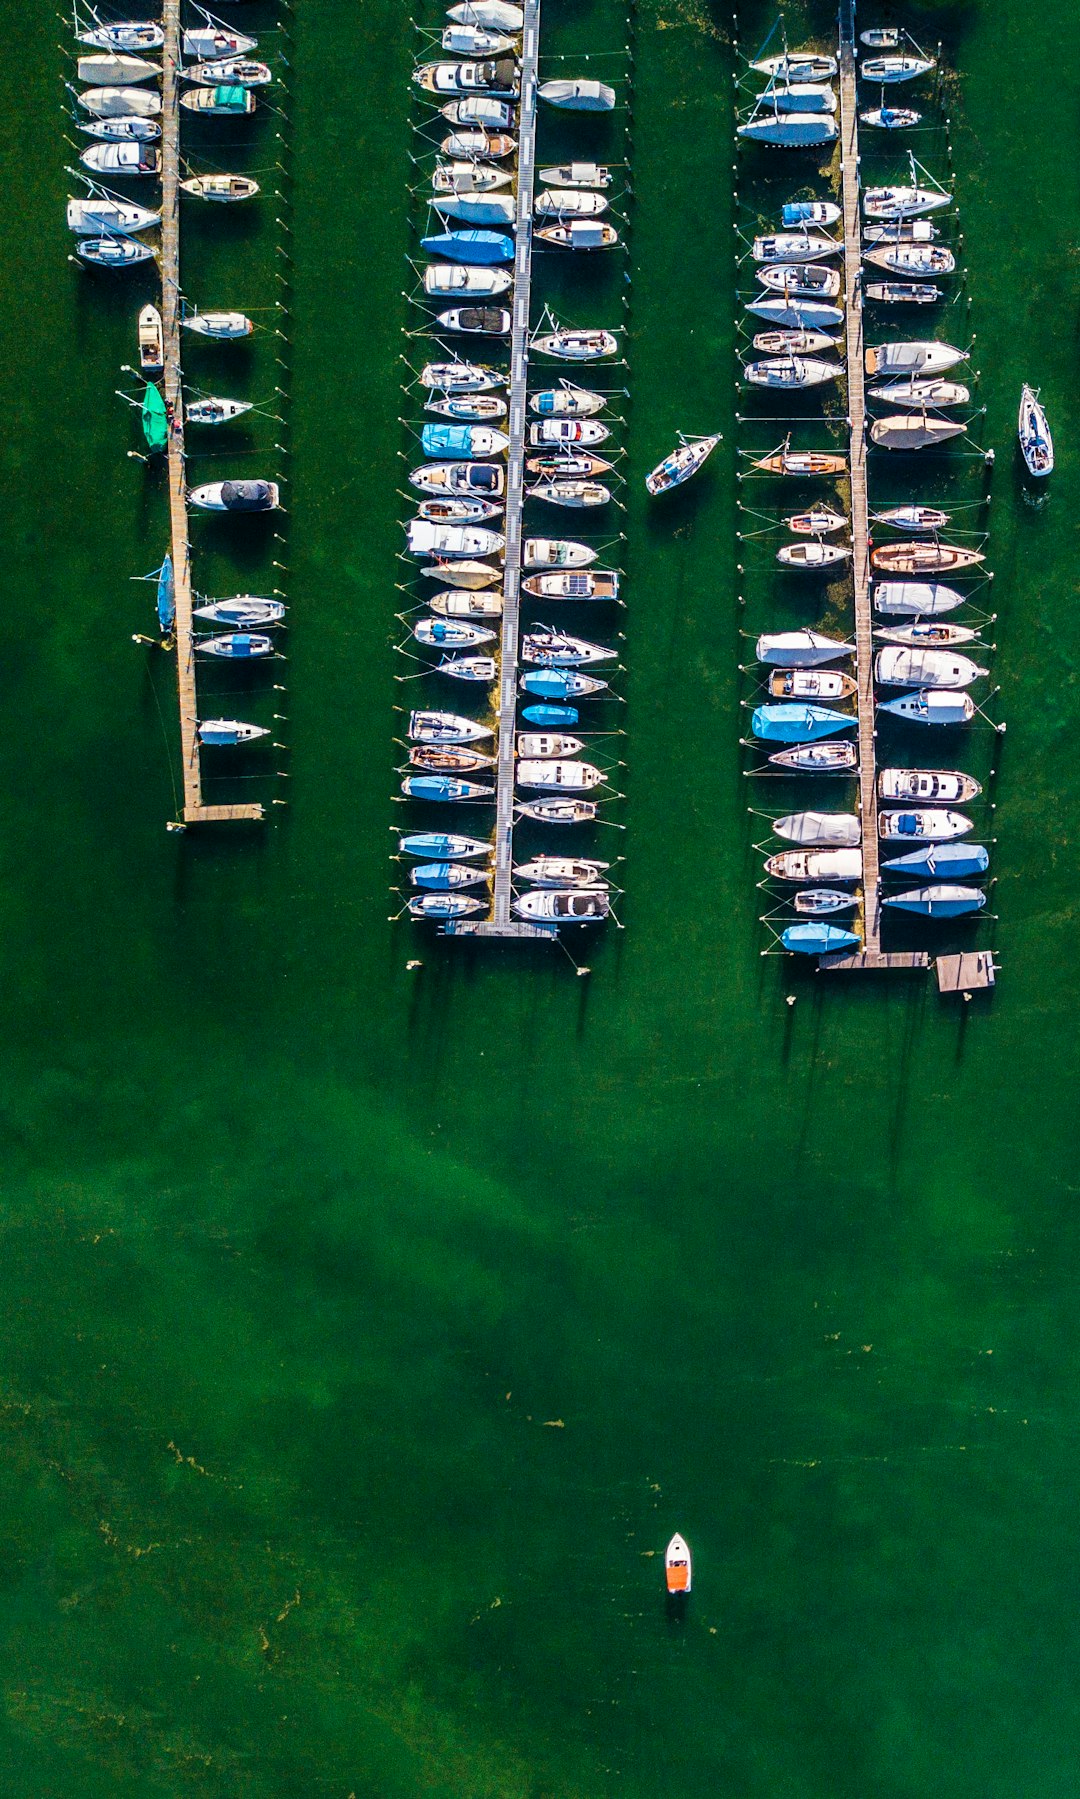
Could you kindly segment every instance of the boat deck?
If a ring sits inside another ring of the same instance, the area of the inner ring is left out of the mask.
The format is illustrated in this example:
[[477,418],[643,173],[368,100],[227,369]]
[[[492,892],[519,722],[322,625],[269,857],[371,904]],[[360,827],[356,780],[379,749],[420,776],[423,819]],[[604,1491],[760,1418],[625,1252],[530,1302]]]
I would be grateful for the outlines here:
[[180,133],[178,72],[181,61],[180,0],[164,0],[162,19],[165,36],[163,53],[161,166],[162,208],[161,276],[165,399],[171,413],[167,455],[170,511],[170,537],[175,589],[175,633],[183,776],[183,823],[188,824],[260,820],[265,816],[262,804],[212,805],[204,803],[198,724],[197,679],[192,611],[191,554],[187,504],[182,372],[180,346]]

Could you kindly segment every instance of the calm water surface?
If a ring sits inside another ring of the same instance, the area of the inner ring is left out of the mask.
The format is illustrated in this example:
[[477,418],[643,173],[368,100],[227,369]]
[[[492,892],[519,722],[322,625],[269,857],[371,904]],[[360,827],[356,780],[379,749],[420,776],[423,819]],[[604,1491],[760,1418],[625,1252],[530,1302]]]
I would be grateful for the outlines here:
[[[268,327],[240,361],[191,350],[198,383],[292,405],[235,440],[243,470],[289,477],[284,543],[198,530],[207,590],[287,585],[293,621],[276,709],[290,779],[256,791],[289,800],[259,837],[167,837],[177,753],[171,670],[129,643],[150,621],[150,590],[127,580],[160,561],[166,512],[159,478],[133,461],[134,418],[115,398],[143,289],[85,276],[65,262],[61,28],[46,0],[2,0],[4,65],[0,345],[3,499],[3,1231],[0,1279],[2,1790],[13,1799],[333,1796],[337,1799],[692,1799],[721,1792],[768,1798],[1053,1799],[1074,1790],[1080,1716],[1070,1672],[1077,1600],[1075,825],[1077,459],[1070,416],[1076,350],[1078,178],[1070,137],[1080,86],[1071,8],[1004,0],[917,10],[919,36],[946,40],[952,132],[992,475],[997,668],[1009,725],[994,786],[1000,987],[990,1002],[946,1007],[926,981],[830,986],[764,957],[740,734],[732,382],[731,17],[690,0],[641,0],[634,24],[627,770],[624,930],[590,942],[587,981],[561,956],[429,944],[389,923],[393,765],[403,340],[412,28],[390,0],[304,2],[291,16],[288,122],[265,115],[245,156],[271,194],[251,223],[199,219],[185,233],[185,287],[205,305],[242,305]],[[1058,431],[1059,469],[1041,507],[1024,503],[1011,440],[1022,379],[1040,383]],[[689,494],[647,514],[639,479],[679,430],[720,428],[726,444]],[[615,0],[547,15],[561,50],[627,41]],[[683,1621],[665,1615],[658,1553],[676,1527],[695,1549],[695,1597]],[[1051,69],[1058,145],[1036,142]],[[293,263],[275,255],[273,213],[286,207]],[[825,4],[789,24],[829,31]]]

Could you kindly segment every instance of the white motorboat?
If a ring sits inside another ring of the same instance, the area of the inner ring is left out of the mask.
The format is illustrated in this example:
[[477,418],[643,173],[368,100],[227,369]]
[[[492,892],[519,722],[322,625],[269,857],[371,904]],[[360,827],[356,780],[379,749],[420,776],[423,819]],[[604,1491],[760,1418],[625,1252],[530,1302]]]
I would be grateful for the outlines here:
[[161,99],[158,94],[136,87],[110,87],[101,86],[81,91],[77,96],[78,102],[91,116],[100,119],[119,119],[136,117],[146,119],[156,118],[161,113]]
[[208,23],[203,26],[185,30],[183,34],[183,55],[197,62],[219,62],[225,59],[248,57],[257,48],[258,40],[227,28]]
[[819,572],[835,568],[850,559],[852,550],[847,546],[826,543],[815,539],[783,545],[776,553],[776,559],[784,566],[809,572]]
[[928,409],[946,409],[969,405],[971,398],[970,389],[963,384],[938,378],[920,379],[909,378],[869,390],[869,397],[876,401],[921,411]]
[[184,414],[186,423],[215,426],[231,422],[252,410],[253,403],[231,398],[209,395],[185,403]]
[[916,687],[926,689],[964,689],[989,671],[954,650],[889,646],[878,651],[875,660],[875,677],[882,686]]
[[435,322],[442,330],[448,332],[492,337],[509,336],[513,317],[507,307],[469,306],[448,309],[437,314]]
[[225,341],[239,340],[251,334],[254,329],[253,322],[244,314],[234,311],[209,311],[192,313],[181,318],[180,323],[184,328],[209,339]]
[[844,254],[844,245],[821,232],[805,230],[797,230],[756,237],[753,241],[752,256],[755,263],[778,264],[815,261],[818,257]]
[[913,451],[936,446],[950,439],[965,434],[965,424],[938,418],[930,418],[924,410],[919,413],[893,415],[873,423],[870,432],[871,441],[880,447],[894,450]]
[[194,86],[180,95],[179,104],[190,112],[206,117],[249,116],[255,112],[257,103],[255,94],[251,89],[240,84],[222,84],[214,87],[204,85]]
[[750,385],[787,391],[806,389],[823,385],[840,377],[843,372],[842,365],[818,359],[787,356],[752,362],[744,366],[744,377]]
[[602,877],[611,864],[600,860],[542,855],[526,863],[515,866],[513,872],[515,879],[543,887],[573,888],[578,887],[601,889],[606,885]]
[[88,198],[68,198],[66,215],[68,229],[79,236],[111,234],[125,236],[149,229],[161,223],[161,212],[95,195]]
[[516,742],[516,755],[523,760],[556,760],[576,757],[585,746],[583,740],[568,734],[543,732],[518,732]]
[[241,513],[259,513],[280,509],[280,489],[276,482],[256,478],[252,479],[219,481],[205,484],[189,490],[187,495],[189,503],[196,508],[218,512]]
[[477,61],[428,63],[420,66],[414,71],[412,79],[423,90],[437,97],[452,95],[470,96],[476,95],[505,100],[516,99],[520,85],[520,68],[514,58],[508,56]]
[[954,770],[933,770],[885,767],[878,772],[878,796],[884,802],[914,802],[921,806],[962,804],[977,798],[982,791],[980,783],[967,773]]
[[899,51],[895,53],[862,60],[859,66],[859,75],[865,81],[878,84],[895,84],[912,80],[931,72],[936,66],[936,60],[909,52]]
[[545,353],[564,360],[591,361],[616,354],[618,349],[617,339],[612,332],[596,329],[576,329],[559,327],[549,332],[538,335],[532,341],[532,351]]
[[878,818],[879,837],[882,842],[890,844],[910,843],[913,848],[920,842],[949,842],[968,834],[973,828],[973,821],[965,815],[950,809],[915,808],[900,810],[880,810]]
[[522,590],[536,597],[546,599],[611,601],[617,599],[619,590],[619,575],[615,570],[589,570],[580,571],[562,570],[530,575],[521,582]]
[[428,603],[433,613],[446,618],[501,618],[503,610],[503,597],[501,593],[463,589],[442,589],[430,598]]
[[230,57],[188,65],[181,72],[183,79],[198,85],[212,87],[230,87],[255,88],[269,85],[274,79],[272,70],[267,64],[242,57]]
[[773,81],[791,82],[827,81],[837,74],[837,60],[830,54],[809,51],[795,52],[784,51],[761,59],[751,61],[749,66],[756,72],[769,76]]
[[607,209],[607,202],[601,192],[566,188],[547,188],[536,197],[534,205],[534,216],[541,219],[562,218],[592,218],[601,216]]
[[424,270],[424,292],[431,299],[454,297],[491,299],[506,293],[512,285],[512,276],[508,271],[480,266],[449,264],[433,264]]
[[586,545],[569,540],[553,540],[545,538],[532,538],[526,540],[523,547],[523,567],[531,569],[580,569],[589,566],[597,559],[598,551]]
[[440,108],[441,116],[455,126],[476,127],[502,133],[508,131],[514,122],[515,108],[511,102],[497,99],[485,94],[475,94],[448,102]]
[[616,96],[612,88],[598,80],[587,78],[564,78],[545,82],[540,85],[538,91],[541,98],[551,105],[565,109],[596,112],[614,109]]
[[495,29],[518,35],[524,30],[524,9],[508,0],[460,0],[460,3],[450,6],[447,16],[456,23],[476,25],[486,29]]
[[87,264],[106,269],[117,269],[135,266],[152,258],[154,253],[150,247],[134,239],[109,235],[79,237],[75,246],[77,256]]
[[606,166],[582,161],[543,168],[537,171],[537,177],[541,183],[550,188],[580,190],[599,190],[609,187],[612,181],[612,171]]
[[592,418],[552,417],[530,424],[528,428],[528,442],[530,447],[567,446],[578,445],[595,448],[605,442],[610,435],[609,427]]
[[614,227],[603,221],[576,218],[563,223],[540,226],[535,231],[535,239],[558,249],[578,251],[593,251],[613,248],[619,243],[618,235]]
[[505,470],[501,465],[487,462],[453,461],[449,462],[437,462],[412,470],[409,475],[410,483],[422,492],[438,496],[445,495],[478,496],[487,499],[499,498],[505,491]]
[[121,88],[136,85],[162,77],[161,64],[134,55],[107,52],[78,58],[77,67],[78,79],[98,88]]
[[[505,538],[495,531],[478,526],[435,523],[421,519],[412,519],[406,526],[408,552],[415,556],[434,556],[450,560],[480,558],[500,555],[505,547]],[[495,569],[485,580],[497,578],[499,572]]]
[[865,351],[865,370],[870,377],[879,377],[886,374],[901,374],[911,376],[927,376],[941,374],[960,362],[967,360],[968,352],[936,341],[888,342]]
[[443,29],[441,40],[442,49],[451,54],[474,58],[497,57],[515,51],[515,37],[475,25],[450,24]]
[[947,275],[955,271],[955,258],[952,252],[941,245],[900,242],[882,245],[865,253],[864,259],[866,263],[900,276],[911,277]]
[[786,296],[763,296],[747,304],[746,310],[776,327],[804,331],[836,329],[843,324],[844,315],[841,306]]
[[774,878],[792,882],[812,884],[860,880],[862,876],[862,849],[851,847],[836,848],[787,850],[768,857],[765,862],[766,872]]
[[511,172],[470,159],[437,164],[432,173],[432,187],[435,194],[475,194],[494,191],[510,186],[514,178]]
[[1025,383],[1022,390],[1018,422],[1018,435],[1020,447],[1029,473],[1036,478],[1047,477],[1054,469],[1054,453],[1052,437],[1045,410],[1040,401],[1039,392]]
[[692,1566],[689,1548],[682,1536],[677,1533],[668,1543],[665,1553],[665,1581],[668,1594],[677,1597],[690,1594],[692,1581]]
[[922,116],[920,112],[909,108],[887,106],[883,103],[879,107],[869,109],[860,113],[860,121],[871,127],[889,130],[912,128],[918,124]]
[[161,163],[160,151],[153,143],[129,142],[96,142],[80,153],[80,163],[97,175],[107,175],[113,178],[153,177],[159,175]]
[[922,618],[936,618],[952,611],[964,604],[964,596],[954,589],[940,583],[898,580],[876,582],[873,591],[873,603],[876,610],[884,616],[908,616]]
[[95,23],[92,27],[76,30],[75,37],[77,42],[96,49],[141,53],[160,49],[164,42],[164,29],[160,24],[150,21],[119,21],[111,24]]
[[855,847],[861,843],[861,824],[857,815],[808,810],[787,815],[773,821],[773,833],[786,841],[808,847]]
[[529,891],[512,902],[512,909],[516,915],[527,921],[556,928],[560,925],[602,922],[610,914],[610,895],[606,889],[577,888],[567,890],[539,888]]
[[789,669],[774,669],[767,682],[767,690],[771,698],[786,700],[835,703],[853,697],[857,690],[857,683],[853,677],[837,670],[826,668]]
[[757,640],[755,653],[758,661],[768,666],[785,669],[799,669],[828,664],[854,654],[855,645],[828,636],[810,627],[790,631],[761,635]]
[[813,147],[836,141],[839,135],[839,127],[834,117],[826,113],[785,113],[776,112],[760,114],[738,127],[738,135],[773,147],[792,148]]
[[834,301],[841,293],[841,279],[839,271],[820,264],[807,263],[799,264],[783,263],[762,267],[757,270],[757,278],[764,287],[783,294],[787,298]]
[[911,218],[942,209],[952,204],[953,196],[938,189],[922,189],[913,185],[867,187],[863,193],[863,209],[866,217],[879,220]]
[[260,191],[258,182],[249,176],[222,173],[190,177],[181,181],[179,185],[183,191],[192,196],[218,203],[235,203],[255,197]]
[[138,317],[138,339],[140,370],[144,375],[156,375],[162,372],[164,365],[163,321],[159,309],[151,303],[143,307]]

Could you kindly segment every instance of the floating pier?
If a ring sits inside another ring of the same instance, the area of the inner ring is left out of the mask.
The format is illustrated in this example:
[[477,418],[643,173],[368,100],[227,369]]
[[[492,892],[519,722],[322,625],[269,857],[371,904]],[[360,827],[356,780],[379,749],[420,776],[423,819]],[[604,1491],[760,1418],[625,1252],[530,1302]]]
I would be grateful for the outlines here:
[[183,824],[260,820],[265,816],[262,804],[213,805],[204,803],[198,725],[197,675],[193,629],[190,538],[186,491],[183,385],[180,346],[180,145],[179,72],[181,60],[180,0],[163,0],[162,22],[165,34],[163,53],[161,164],[162,208],[161,276],[165,398],[170,417],[167,457],[170,511],[170,534],[175,596],[175,633],[183,776]]

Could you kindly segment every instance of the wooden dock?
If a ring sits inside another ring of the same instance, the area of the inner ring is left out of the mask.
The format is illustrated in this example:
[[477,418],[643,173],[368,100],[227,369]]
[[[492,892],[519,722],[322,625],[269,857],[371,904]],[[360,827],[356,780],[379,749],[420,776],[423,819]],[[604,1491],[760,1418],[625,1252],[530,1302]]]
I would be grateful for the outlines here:
[[190,540],[187,504],[182,371],[180,344],[180,150],[179,71],[181,60],[180,0],[164,0],[162,20],[165,34],[163,53],[161,167],[162,191],[162,238],[160,259],[164,350],[164,393],[170,416],[168,467],[171,553],[175,586],[177,675],[183,771],[183,824],[263,819],[263,805],[207,805],[203,800],[201,756],[198,734],[197,672],[194,648]]
[[450,921],[447,935],[552,939],[554,933],[512,917],[513,836],[515,817],[515,755],[519,658],[522,529],[532,262],[532,222],[535,176],[535,149],[540,16],[540,0],[524,0],[524,13],[516,197],[515,250],[508,421],[507,497],[504,530],[506,543],[501,627],[494,877],[492,910],[487,920]]

